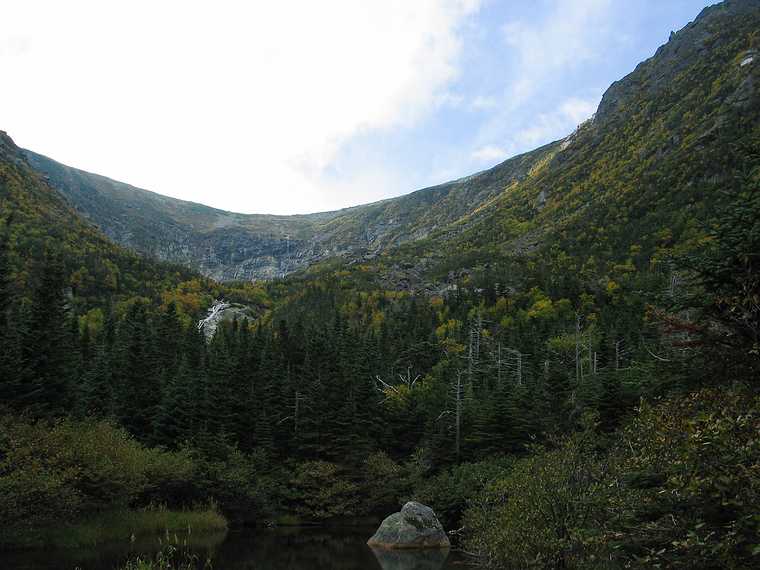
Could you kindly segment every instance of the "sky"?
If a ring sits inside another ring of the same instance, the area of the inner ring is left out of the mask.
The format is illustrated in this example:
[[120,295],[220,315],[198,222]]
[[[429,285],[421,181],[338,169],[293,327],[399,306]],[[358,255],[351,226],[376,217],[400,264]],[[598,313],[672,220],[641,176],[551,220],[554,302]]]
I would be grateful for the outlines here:
[[229,0],[131,0],[127,2],[96,0],[0,0],[0,125],[18,144],[66,164],[167,195],[242,213],[294,214],[331,210],[396,196],[480,171],[519,153],[564,137],[593,114],[606,87],[629,72],[712,2],[701,0]]

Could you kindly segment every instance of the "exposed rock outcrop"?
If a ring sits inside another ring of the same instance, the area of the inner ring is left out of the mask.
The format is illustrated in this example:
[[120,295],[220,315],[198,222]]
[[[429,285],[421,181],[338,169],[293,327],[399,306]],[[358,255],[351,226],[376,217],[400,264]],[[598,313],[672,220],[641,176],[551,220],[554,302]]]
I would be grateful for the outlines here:
[[220,323],[224,321],[231,321],[235,319],[241,320],[246,319],[252,319],[256,317],[247,306],[228,303],[217,299],[207,311],[207,316],[199,321],[197,324],[198,329],[203,332],[207,340],[210,340],[214,335]]
[[382,523],[377,531],[368,541],[369,546],[377,548],[399,548],[406,549],[429,548],[450,548],[450,542],[447,535],[432,509],[418,502],[410,501],[405,504],[400,512],[388,516]]

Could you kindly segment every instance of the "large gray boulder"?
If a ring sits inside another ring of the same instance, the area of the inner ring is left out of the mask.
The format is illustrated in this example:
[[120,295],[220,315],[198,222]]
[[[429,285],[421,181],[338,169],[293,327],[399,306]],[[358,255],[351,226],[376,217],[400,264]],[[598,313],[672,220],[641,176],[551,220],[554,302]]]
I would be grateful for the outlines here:
[[414,501],[405,504],[400,512],[388,516],[382,523],[377,531],[368,541],[370,547],[386,548],[450,548],[450,542],[443,528],[432,509]]

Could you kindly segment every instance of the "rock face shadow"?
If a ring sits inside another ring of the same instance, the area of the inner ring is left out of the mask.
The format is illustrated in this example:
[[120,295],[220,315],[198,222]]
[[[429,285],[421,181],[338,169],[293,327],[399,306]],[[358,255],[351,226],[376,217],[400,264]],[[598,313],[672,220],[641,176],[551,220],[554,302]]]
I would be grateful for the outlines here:
[[412,550],[408,549],[393,549],[370,547],[378,561],[382,570],[440,570],[444,566],[449,554],[449,548],[423,549]]

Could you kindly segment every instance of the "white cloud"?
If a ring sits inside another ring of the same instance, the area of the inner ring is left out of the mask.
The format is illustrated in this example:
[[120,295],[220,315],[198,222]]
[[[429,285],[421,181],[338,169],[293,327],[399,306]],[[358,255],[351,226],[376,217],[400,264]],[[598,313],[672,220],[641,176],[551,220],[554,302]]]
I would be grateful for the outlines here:
[[505,24],[503,28],[504,38],[507,45],[515,51],[519,64],[518,80],[513,86],[511,95],[518,100],[522,100],[534,93],[552,74],[601,57],[603,53],[600,47],[606,38],[606,26],[612,6],[612,0],[556,0],[548,16],[539,22],[512,21]]
[[499,101],[497,97],[492,96],[488,96],[478,95],[471,100],[470,105],[470,109],[478,111],[489,111],[494,109],[498,107]]
[[479,3],[471,0],[399,0],[300,2],[184,1],[109,3],[92,0],[28,0],[3,7],[3,30],[13,30],[7,38],[0,30],[0,68],[6,88],[0,90],[0,127],[16,138],[18,143],[62,161],[167,194],[239,211],[302,212],[357,203],[367,198],[358,187],[351,193],[330,187],[323,175],[344,143],[359,134],[410,127],[440,105],[458,101],[447,89],[458,73],[462,24]]
[[[476,146],[480,148],[492,147],[502,149],[510,155],[527,151],[567,135],[581,122],[592,115],[601,97],[601,91],[592,85],[566,94],[556,88],[567,89],[566,77],[605,57],[605,50],[613,39],[614,27],[610,25],[614,15],[613,0],[554,0],[548,3],[548,10],[536,10],[536,17],[529,20],[515,20],[505,23],[501,28],[502,38],[511,54],[510,66],[505,66],[503,90],[500,97],[495,99],[492,113],[480,128],[476,138]],[[472,154],[471,159],[479,161],[479,155]]]
[[599,102],[599,98],[585,99],[574,97],[563,102],[560,108],[560,114],[573,124],[578,125],[582,122],[591,117],[595,112]]
[[472,152],[471,156],[475,161],[483,163],[495,163],[503,160],[508,157],[508,152],[503,148],[493,145],[488,145],[481,147]]
[[582,122],[592,116],[600,99],[596,98],[588,99],[571,98],[563,101],[555,111],[539,114],[531,124],[514,135],[511,142],[515,148],[522,149],[533,148],[551,141],[560,139],[569,133]]

